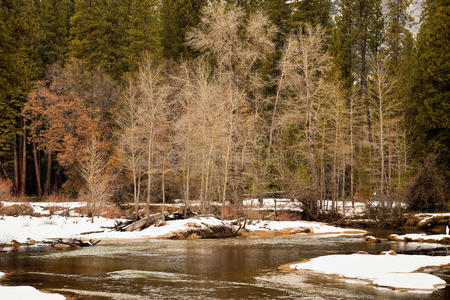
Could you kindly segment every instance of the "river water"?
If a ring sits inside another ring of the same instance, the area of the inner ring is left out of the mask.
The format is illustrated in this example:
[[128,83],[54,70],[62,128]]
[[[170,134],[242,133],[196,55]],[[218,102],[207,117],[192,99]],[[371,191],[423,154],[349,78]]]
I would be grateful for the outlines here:
[[[241,298],[266,299],[450,299],[450,287],[435,292],[429,295],[400,292],[387,289],[374,288],[363,284],[351,283],[325,276],[309,274],[285,274],[277,271],[277,267],[287,263],[343,251],[381,251],[391,249],[417,248],[418,244],[411,243],[385,242],[378,244],[367,244],[361,237],[307,237],[286,236],[269,238],[255,237],[208,240],[191,240],[187,241],[155,240],[135,242],[102,243],[97,246],[70,251],[60,251],[40,253],[28,253],[0,254],[0,270],[9,274],[1,285],[30,285],[40,289],[59,293],[74,299],[237,299]],[[450,267],[433,271],[450,284]]]

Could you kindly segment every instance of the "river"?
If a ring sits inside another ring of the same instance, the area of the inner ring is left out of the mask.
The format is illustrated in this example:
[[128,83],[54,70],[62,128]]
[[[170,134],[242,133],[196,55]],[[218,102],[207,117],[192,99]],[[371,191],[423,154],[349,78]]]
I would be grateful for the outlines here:
[[[282,236],[280,237],[241,237],[228,239],[179,241],[171,240],[154,240],[134,242],[102,243],[96,246],[69,251],[37,252],[0,254],[0,270],[9,273],[1,285],[27,285],[68,296],[72,299],[234,299],[243,298],[264,299],[398,299],[450,299],[450,287],[437,291],[430,295],[407,293],[377,288],[314,274],[285,274],[277,271],[277,267],[287,263],[343,251],[381,251],[391,249],[417,248],[418,244],[411,243],[385,242],[378,244],[367,244],[359,237],[328,237],[320,236],[308,237]],[[433,271],[450,284],[450,267]]]

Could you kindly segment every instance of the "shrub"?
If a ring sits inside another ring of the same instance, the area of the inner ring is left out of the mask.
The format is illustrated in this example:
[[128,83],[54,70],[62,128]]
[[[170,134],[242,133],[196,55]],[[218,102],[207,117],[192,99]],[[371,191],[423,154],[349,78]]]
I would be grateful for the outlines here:
[[407,190],[406,195],[409,209],[415,211],[425,211],[429,212],[434,211],[443,211],[448,209],[447,202],[448,202],[447,183],[445,178],[437,166],[435,154],[429,154],[426,158],[422,167],[418,171],[415,177],[412,178]]
[[11,190],[12,186],[11,181],[0,177],[0,200],[6,200],[10,198],[11,194]]

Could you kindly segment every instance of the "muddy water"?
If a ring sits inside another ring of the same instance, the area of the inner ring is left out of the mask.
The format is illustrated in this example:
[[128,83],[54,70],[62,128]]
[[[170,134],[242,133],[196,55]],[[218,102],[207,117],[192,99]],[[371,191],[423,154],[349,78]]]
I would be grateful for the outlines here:
[[[450,287],[428,295],[422,295],[369,287],[364,285],[312,274],[283,274],[275,270],[279,265],[340,251],[379,251],[391,249],[417,248],[417,244],[406,244],[395,242],[387,242],[379,244],[366,244],[362,238],[352,237],[305,237],[291,237],[259,238],[241,238],[217,240],[173,241],[154,240],[144,242],[105,244],[100,244],[94,247],[71,251],[62,251],[46,253],[34,253],[4,254],[0,255],[0,270],[9,274],[1,285],[30,285],[40,289],[61,293],[73,299],[226,299],[234,298],[315,299],[450,299]],[[438,275],[450,284],[450,268],[434,271]]]

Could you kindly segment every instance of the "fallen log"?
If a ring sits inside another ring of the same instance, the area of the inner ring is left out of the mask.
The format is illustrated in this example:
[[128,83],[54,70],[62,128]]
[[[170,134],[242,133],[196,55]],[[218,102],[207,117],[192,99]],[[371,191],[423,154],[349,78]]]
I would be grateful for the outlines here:
[[146,217],[140,220],[134,222],[121,228],[121,231],[128,231],[126,232],[132,231],[141,230],[146,228],[152,225],[161,220],[161,215],[162,214],[158,213],[157,214],[153,214]]
[[89,241],[85,241],[78,239],[68,239],[70,240],[56,239],[58,240],[53,240],[48,243],[50,243],[52,247],[59,248],[65,248],[72,247],[70,248],[88,247],[93,246],[99,243],[101,241],[99,240],[95,241],[91,239]]

